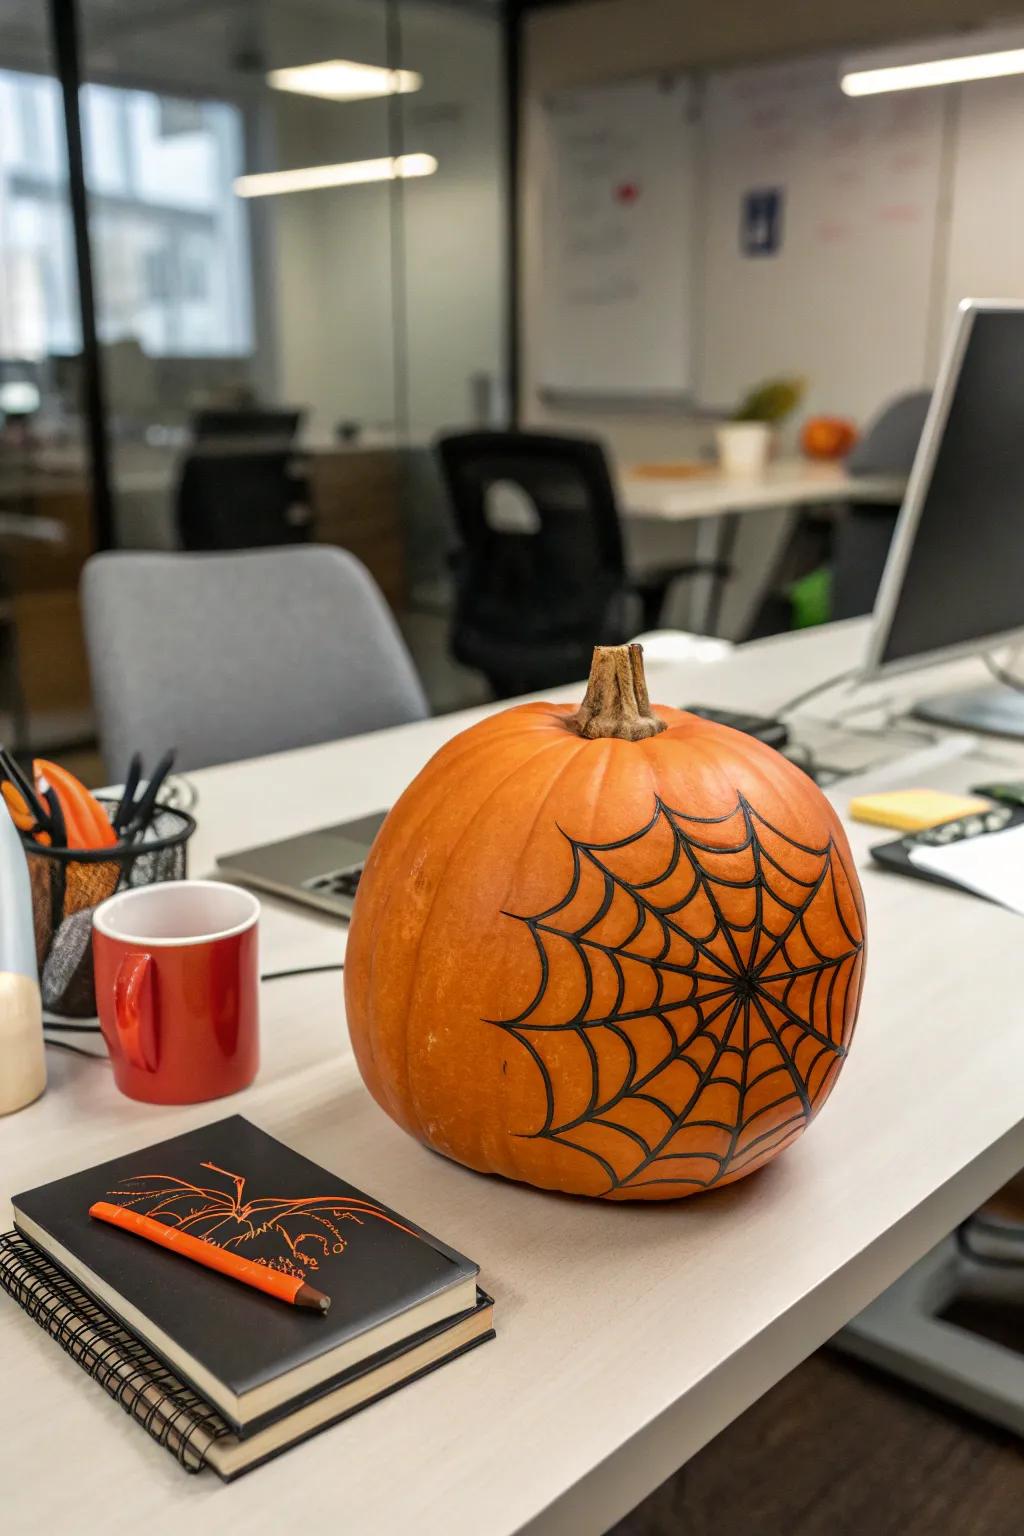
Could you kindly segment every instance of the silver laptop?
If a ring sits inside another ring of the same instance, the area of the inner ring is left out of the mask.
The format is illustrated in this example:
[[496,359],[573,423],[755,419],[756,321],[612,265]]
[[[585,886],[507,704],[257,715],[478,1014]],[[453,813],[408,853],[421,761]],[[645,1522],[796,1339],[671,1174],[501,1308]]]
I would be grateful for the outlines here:
[[239,882],[291,898],[345,917],[350,916],[358,883],[367,855],[386,813],[380,812],[363,818],[223,856],[217,861],[219,870]]

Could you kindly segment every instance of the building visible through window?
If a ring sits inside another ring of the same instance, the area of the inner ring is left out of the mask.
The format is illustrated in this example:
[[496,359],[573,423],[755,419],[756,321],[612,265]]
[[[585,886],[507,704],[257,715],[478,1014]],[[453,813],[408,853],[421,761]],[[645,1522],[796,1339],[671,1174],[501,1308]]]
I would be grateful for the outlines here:
[[[152,357],[236,357],[250,354],[253,348],[251,286],[246,209],[232,193],[232,181],[244,169],[242,111],[231,103],[165,98],[151,92],[90,84],[81,93],[86,181],[90,196],[90,228],[97,284],[98,333],[104,344],[133,343]],[[59,91],[54,79],[0,69],[0,356],[36,360],[80,351],[80,332]]]

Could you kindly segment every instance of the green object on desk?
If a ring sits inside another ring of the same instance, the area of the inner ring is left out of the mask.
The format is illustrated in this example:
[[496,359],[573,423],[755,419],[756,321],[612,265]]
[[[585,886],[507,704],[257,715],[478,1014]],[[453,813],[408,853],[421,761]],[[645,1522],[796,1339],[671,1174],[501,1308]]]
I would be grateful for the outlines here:
[[799,377],[782,377],[766,381],[751,389],[742,400],[732,420],[743,422],[762,422],[775,426],[788,417],[800,404],[806,389],[806,381]]
[[829,566],[821,566],[790,585],[786,592],[791,604],[793,629],[809,628],[829,622],[832,612],[832,572]]

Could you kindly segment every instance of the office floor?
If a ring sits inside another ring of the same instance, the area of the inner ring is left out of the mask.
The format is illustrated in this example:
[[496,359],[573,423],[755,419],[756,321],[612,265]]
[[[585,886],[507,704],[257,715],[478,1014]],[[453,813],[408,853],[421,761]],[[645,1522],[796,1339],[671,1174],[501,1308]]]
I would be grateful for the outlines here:
[[1018,1440],[824,1349],[798,1367],[619,1524],[609,1536],[1018,1536],[1024,1522],[1024,1455]]

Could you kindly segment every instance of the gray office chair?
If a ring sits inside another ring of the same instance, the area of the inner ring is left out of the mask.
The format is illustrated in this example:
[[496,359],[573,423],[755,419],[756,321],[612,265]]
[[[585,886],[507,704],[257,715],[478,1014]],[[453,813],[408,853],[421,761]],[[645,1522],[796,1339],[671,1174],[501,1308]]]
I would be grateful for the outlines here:
[[81,583],[83,616],[102,751],[109,774],[121,778],[135,749],[150,767],[165,748],[175,747],[177,768],[192,769],[353,735],[426,717],[428,707],[408,651],[375,583],[359,561],[335,547],[311,546],[218,554],[104,553],[87,561]]

